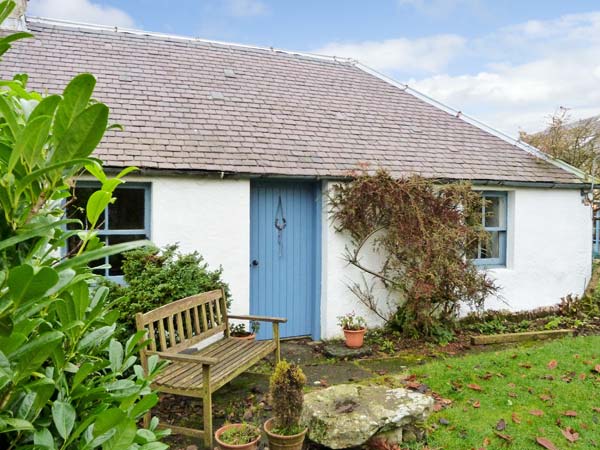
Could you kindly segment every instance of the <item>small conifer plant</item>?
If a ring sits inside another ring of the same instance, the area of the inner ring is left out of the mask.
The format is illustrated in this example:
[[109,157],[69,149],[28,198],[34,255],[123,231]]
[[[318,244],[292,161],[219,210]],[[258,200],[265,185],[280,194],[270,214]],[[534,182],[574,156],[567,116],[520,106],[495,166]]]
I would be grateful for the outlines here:
[[300,367],[283,360],[277,364],[275,370],[270,379],[270,394],[274,417],[272,432],[281,435],[288,436],[297,434],[305,430],[299,423],[304,398],[303,393],[303,388],[306,383],[306,377]]

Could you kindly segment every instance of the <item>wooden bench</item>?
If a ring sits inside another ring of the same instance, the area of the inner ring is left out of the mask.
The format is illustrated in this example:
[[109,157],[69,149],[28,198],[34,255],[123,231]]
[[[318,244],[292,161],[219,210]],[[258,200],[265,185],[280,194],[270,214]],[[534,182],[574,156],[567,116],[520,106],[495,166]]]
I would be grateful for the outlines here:
[[[137,329],[146,331],[149,345],[141,351],[141,363],[146,370],[148,356],[155,355],[171,363],[154,379],[153,386],[157,391],[203,399],[203,430],[167,425],[160,425],[164,428],[169,428],[175,433],[202,438],[206,448],[212,449],[213,443],[212,418],[212,393],[273,352],[277,363],[280,359],[279,323],[284,323],[288,319],[242,315],[228,315],[224,290],[215,290],[173,302],[146,313],[137,313],[136,318]],[[229,336],[229,319],[233,319],[272,322],[274,339],[261,341],[240,340]],[[218,340],[200,349],[194,348],[211,337]],[[145,416],[145,425],[149,425],[150,413]]]

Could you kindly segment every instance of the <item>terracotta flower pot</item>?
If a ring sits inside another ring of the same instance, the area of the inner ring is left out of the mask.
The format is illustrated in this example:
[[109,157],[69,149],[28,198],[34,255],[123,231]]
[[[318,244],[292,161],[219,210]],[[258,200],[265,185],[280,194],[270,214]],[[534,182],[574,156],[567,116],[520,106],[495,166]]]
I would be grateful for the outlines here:
[[366,332],[366,328],[358,330],[351,330],[343,329],[345,337],[346,343],[347,348],[359,348],[363,346],[364,336]]
[[251,333],[243,336],[237,336],[231,335],[232,338],[240,340],[255,340],[256,336],[256,334],[255,333]]
[[260,433],[258,429],[256,429],[258,437],[254,440],[250,442],[245,444],[237,445],[230,444],[223,442],[220,438],[223,433],[227,430],[233,428],[239,428],[251,425],[237,424],[227,424],[217,430],[214,435],[217,443],[219,447],[223,450],[257,450],[259,441],[260,441],[261,437]]
[[268,437],[269,447],[270,450],[301,450],[303,445],[308,428],[306,428],[301,432],[297,434],[289,436],[279,435],[270,431],[273,425],[274,417],[265,422],[264,429]]

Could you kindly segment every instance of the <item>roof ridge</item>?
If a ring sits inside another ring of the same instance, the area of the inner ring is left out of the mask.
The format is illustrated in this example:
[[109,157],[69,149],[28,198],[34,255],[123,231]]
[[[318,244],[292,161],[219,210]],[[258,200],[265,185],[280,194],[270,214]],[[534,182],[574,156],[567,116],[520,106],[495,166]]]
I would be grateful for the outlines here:
[[96,24],[35,16],[26,16],[28,22],[38,23],[69,28],[75,28],[118,33],[131,34],[144,37],[151,37],[169,40],[179,40],[184,41],[218,45],[237,48],[241,50],[257,50],[274,53],[284,53],[293,56],[298,56],[320,61],[332,62],[337,63],[356,64],[357,60],[351,58],[339,57],[332,55],[324,55],[315,53],[283,49],[283,48],[259,46],[255,45],[208,39],[204,38],[157,32],[150,31],[133,28]]

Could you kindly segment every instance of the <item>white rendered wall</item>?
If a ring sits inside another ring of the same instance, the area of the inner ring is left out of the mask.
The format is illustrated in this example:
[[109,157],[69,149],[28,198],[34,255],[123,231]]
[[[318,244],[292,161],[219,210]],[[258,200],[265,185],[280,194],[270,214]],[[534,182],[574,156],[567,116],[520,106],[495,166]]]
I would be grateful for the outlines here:
[[590,207],[583,205],[579,189],[541,189],[523,188],[509,192],[508,209],[507,264],[506,268],[489,269],[490,274],[501,288],[498,298],[490,299],[486,304],[486,308],[520,310],[555,304],[559,302],[560,298],[570,293],[580,295],[585,289],[591,275],[592,241],[592,220]]
[[[559,302],[560,298],[570,293],[581,294],[590,278],[592,246],[592,225],[590,208],[582,204],[580,191],[576,189],[542,189],[521,188],[508,190],[507,264],[505,268],[488,269],[490,274],[501,288],[498,298],[490,298],[486,303],[486,308],[519,310],[551,305]],[[346,264],[343,257],[345,248],[349,243],[348,237],[335,231],[328,216],[326,202],[324,200],[323,215],[323,230],[322,239],[323,269],[322,273],[321,326],[323,339],[341,336],[341,331],[337,325],[337,316],[354,311],[367,317],[370,326],[380,325],[381,321],[366,310],[348,289],[347,284],[361,280],[362,272]],[[379,267],[381,260],[367,250],[363,255],[363,262],[369,267]],[[380,290],[375,293],[385,302],[386,294]]]
[[151,239],[158,247],[179,242],[181,252],[199,251],[212,270],[223,266],[223,280],[229,284],[233,301],[231,309],[231,314],[249,314],[249,294],[250,184],[249,180],[214,179],[210,178],[180,176],[178,177],[126,177],[129,182],[151,182]]

